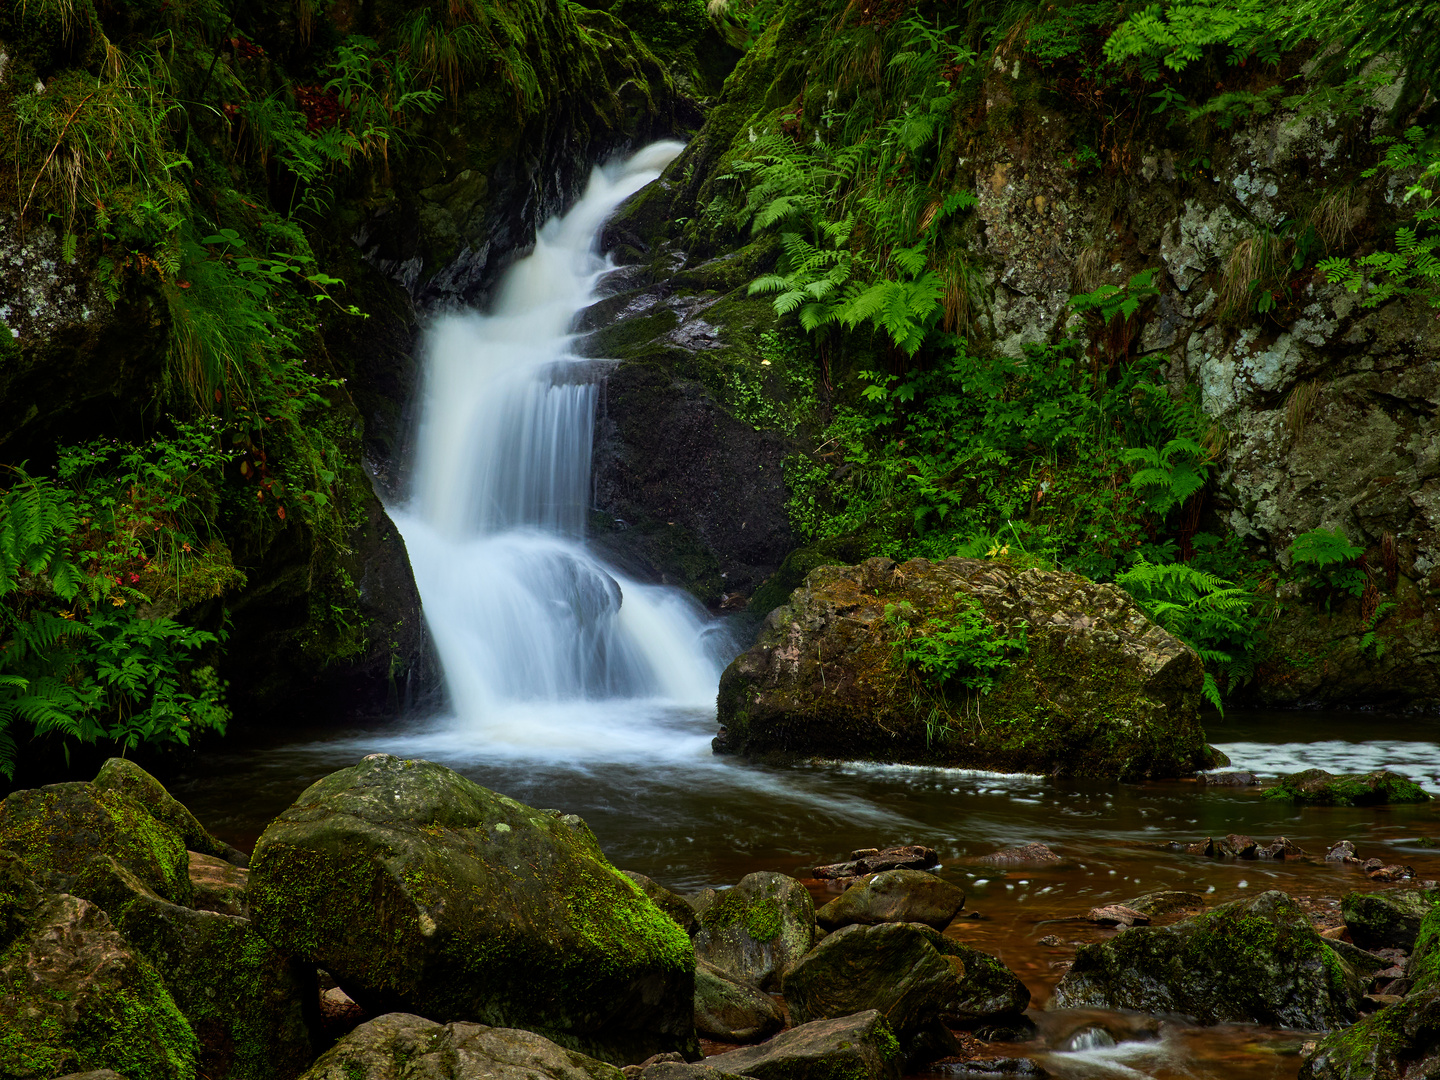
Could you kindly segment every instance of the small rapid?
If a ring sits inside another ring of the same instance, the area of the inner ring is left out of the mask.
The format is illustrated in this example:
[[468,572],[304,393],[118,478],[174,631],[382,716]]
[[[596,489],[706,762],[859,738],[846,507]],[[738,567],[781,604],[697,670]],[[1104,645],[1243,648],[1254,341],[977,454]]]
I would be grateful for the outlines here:
[[394,516],[405,538],[426,616],[444,671],[457,725],[494,748],[539,755],[609,753],[668,711],[711,709],[719,676],[723,641],[700,606],[678,591],[629,580],[585,546],[595,411],[603,365],[574,355],[569,328],[576,314],[593,299],[596,281],[610,267],[594,248],[598,228],[620,202],[656,177],[682,146],[662,141],[615,165],[595,169],[586,192],[572,210],[541,228],[532,251],[508,269],[489,312],[443,315],[428,331],[424,345],[424,381],[410,504]]

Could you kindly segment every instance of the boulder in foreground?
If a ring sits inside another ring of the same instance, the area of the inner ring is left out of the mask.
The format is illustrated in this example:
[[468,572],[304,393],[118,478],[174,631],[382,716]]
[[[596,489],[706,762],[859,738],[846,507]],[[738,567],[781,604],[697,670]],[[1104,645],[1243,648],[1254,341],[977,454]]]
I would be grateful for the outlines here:
[[316,782],[264,831],[251,860],[250,903],[256,926],[271,944],[331,973],[345,993],[373,1014],[407,1010],[440,1022],[460,1020],[538,1031],[562,1045],[613,1061],[637,1062],[664,1050],[699,1056],[693,1028],[694,957],[688,935],[606,860],[589,828],[578,817],[529,808],[434,763],[376,755]]
[[705,960],[696,960],[695,1022],[698,1035],[720,1041],[742,1043],[759,1042],[784,1027],[784,1017],[780,1009],[768,995],[754,987],[735,979]]
[[1234,901],[1166,927],[1135,927],[1110,940],[1078,948],[1073,965],[1057,986],[1050,1005],[1056,1008],[1098,1007],[1156,1013],[1185,1013],[1203,1024],[1237,1022],[1326,1031],[1355,1022],[1361,991],[1357,975],[1312,928],[1302,908],[1283,892],[1269,891],[1249,900]]
[[774,872],[755,872],[742,879],[735,888],[718,893],[698,915],[699,929],[694,938],[695,955],[734,977],[763,989],[779,989],[781,980],[813,945],[816,927],[813,902],[807,889],[797,880]]
[[726,1071],[760,1080],[900,1080],[903,1056],[898,1042],[883,1016],[875,1009],[850,1016],[810,1022],[793,1028],[760,1045],[728,1052],[720,1060]]
[[[787,604],[770,613],[758,643],[727,667],[719,690],[716,752],[779,760],[813,757],[917,762],[1021,772],[1127,779],[1187,775],[1222,762],[1206,743],[1197,715],[1203,672],[1195,652],[1154,623],[1121,589],[1063,572],[1012,569],[1000,561],[952,558],[935,564],[919,558],[898,566],[891,559],[875,558],[853,567],[822,566],[812,571]],[[960,610],[976,605],[987,623],[1012,639],[1023,632],[1029,644],[988,696],[975,700],[959,685],[943,688],[949,718],[937,724],[929,699],[915,691],[914,678],[896,659],[897,631],[885,608],[911,604],[910,622],[922,628],[948,625]]]

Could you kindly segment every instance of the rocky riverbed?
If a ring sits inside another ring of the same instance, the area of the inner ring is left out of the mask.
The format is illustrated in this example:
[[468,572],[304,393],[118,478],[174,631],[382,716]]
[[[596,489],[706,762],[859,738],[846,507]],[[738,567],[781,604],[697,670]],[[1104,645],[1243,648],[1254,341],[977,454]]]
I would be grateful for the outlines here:
[[[112,759],[94,780],[13,792],[0,807],[0,1077],[24,1079],[89,1074],[150,1078],[512,1077],[719,1080],[716,1076],[889,1078],[928,1070],[969,1075],[993,1068],[1044,1076],[1067,1053],[1165,1040],[1212,1024],[1219,1040],[1247,1025],[1294,1033],[1283,1074],[1318,1078],[1430,1076],[1440,1051],[1434,1033],[1440,890],[1414,873],[1393,884],[1371,872],[1360,890],[1329,898],[1270,889],[1220,904],[1186,890],[1151,891],[1077,915],[1053,911],[1051,976],[1039,982],[984,948],[985,903],[941,875],[933,848],[855,850],[850,861],[788,873],[754,871],[732,886],[682,895],[643,875],[616,871],[580,817],[526,806],[433,763],[377,753],[310,786],[267,828],[250,854],[217,840],[155,780],[132,763]],[[976,860],[997,877],[1043,874],[1067,863],[1067,852],[1032,843]],[[1261,864],[1260,847],[1228,836],[1229,850],[1191,857]],[[1292,844],[1280,849],[1295,866],[1328,864]]]

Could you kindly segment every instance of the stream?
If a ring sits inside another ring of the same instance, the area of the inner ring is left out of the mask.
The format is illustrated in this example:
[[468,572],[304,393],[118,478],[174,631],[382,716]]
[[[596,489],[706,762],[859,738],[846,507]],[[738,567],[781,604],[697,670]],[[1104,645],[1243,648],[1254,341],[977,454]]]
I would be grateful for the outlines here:
[[[1266,801],[1256,791],[1179,781],[1124,785],[922,767],[845,763],[769,768],[711,756],[718,675],[738,647],[727,628],[680,592],[630,580],[587,548],[583,531],[590,493],[590,444],[603,364],[574,357],[569,327],[609,267],[594,250],[595,231],[622,200],[658,175],[680,146],[662,142],[596,173],[577,206],[541,229],[534,252],[511,266],[489,312],[444,315],[428,330],[412,497],[391,512],[406,541],[449,691],[448,713],[378,728],[257,733],[216,746],[169,786],[216,835],[248,850],[267,823],[313,781],[374,751],[437,761],[528,804],[573,812],[586,819],[612,862],[681,892],[728,885],[756,869],[809,877],[808,867],[842,859],[854,848],[921,842],[938,850],[942,876],[964,887],[977,918],[960,918],[946,932],[998,956],[1022,977],[1042,1009],[1074,948],[1040,944],[1043,938],[1095,940],[1106,933],[1078,920],[1091,907],[1159,889],[1193,889],[1217,903],[1273,887],[1316,900],[1371,886],[1357,869],[1318,861],[1331,843],[1351,839],[1361,857],[1411,864],[1422,878],[1440,878],[1440,854],[1414,842],[1440,838],[1440,822],[1431,806],[1309,810]],[[1064,1078],[1294,1078],[1305,1034],[1238,1025],[1203,1029],[1096,1011],[1032,1011],[1041,1033],[1033,1043],[1007,1049]],[[1271,775],[1311,766],[1346,772],[1389,766],[1440,792],[1440,745],[1422,739],[1420,725],[1351,714],[1254,713],[1212,718],[1207,731],[1236,768]],[[1234,831],[1267,841],[1283,834],[1317,861],[1220,863],[1165,847]],[[980,855],[1031,841],[1044,842],[1067,860],[1054,868],[1006,871],[974,863]],[[811,882],[817,901],[828,899],[823,883]]]

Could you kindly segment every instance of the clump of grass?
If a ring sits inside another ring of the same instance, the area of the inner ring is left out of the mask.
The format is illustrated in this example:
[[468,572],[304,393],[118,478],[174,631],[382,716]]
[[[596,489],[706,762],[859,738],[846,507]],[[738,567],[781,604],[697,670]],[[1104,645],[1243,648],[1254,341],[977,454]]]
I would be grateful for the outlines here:
[[1318,399],[1325,388],[1324,384],[1317,380],[1299,382],[1287,398],[1285,409],[1285,427],[1298,438],[1302,434]]
[[1311,212],[1310,222],[1319,238],[1327,249],[1334,249],[1347,243],[1353,238],[1354,228],[1364,217],[1364,206],[1357,192],[1352,188],[1347,187],[1333,190],[1324,195]]

